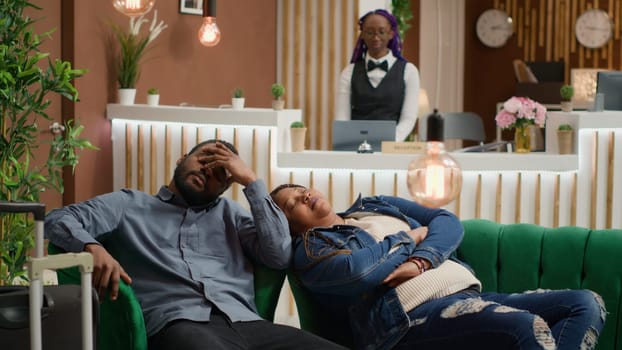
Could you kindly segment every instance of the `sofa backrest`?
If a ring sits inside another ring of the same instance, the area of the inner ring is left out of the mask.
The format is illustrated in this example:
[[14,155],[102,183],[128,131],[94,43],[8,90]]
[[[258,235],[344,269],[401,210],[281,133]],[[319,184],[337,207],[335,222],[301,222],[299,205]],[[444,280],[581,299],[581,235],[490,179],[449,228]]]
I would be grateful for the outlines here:
[[622,324],[620,320],[622,291],[622,230],[617,229],[601,230],[593,230],[577,227],[548,228],[531,224],[501,224],[481,219],[464,220],[465,236],[457,252],[457,257],[471,266],[482,283],[484,291],[515,292],[538,289],[589,289],[601,295],[608,311],[605,327],[600,336],[597,349],[622,349]]

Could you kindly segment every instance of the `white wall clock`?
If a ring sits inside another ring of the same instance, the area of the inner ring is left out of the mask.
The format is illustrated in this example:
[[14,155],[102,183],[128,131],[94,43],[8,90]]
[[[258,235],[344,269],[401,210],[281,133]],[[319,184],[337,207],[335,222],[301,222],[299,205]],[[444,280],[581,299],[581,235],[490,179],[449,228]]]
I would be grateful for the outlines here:
[[476,34],[480,41],[486,46],[496,48],[504,46],[513,33],[512,19],[506,12],[496,9],[489,9],[485,11],[478,17],[476,25]]
[[599,48],[603,46],[612,38],[613,32],[613,24],[607,12],[600,9],[590,9],[581,14],[577,19],[575,25],[575,32],[578,42],[582,45],[589,48]]

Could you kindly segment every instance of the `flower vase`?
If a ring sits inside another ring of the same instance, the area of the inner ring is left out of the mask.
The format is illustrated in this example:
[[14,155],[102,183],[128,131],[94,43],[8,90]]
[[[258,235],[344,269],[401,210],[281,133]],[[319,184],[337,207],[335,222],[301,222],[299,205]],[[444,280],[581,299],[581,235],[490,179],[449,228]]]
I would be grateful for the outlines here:
[[529,153],[531,148],[530,141],[530,135],[528,127],[517,127],[515,130],[514,140],[515,142],[515,153]]

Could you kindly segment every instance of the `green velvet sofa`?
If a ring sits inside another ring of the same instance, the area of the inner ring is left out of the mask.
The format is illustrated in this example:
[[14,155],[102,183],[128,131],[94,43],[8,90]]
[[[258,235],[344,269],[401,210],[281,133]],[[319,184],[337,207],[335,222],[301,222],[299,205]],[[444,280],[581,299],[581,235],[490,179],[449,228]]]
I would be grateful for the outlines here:
[[[498,224],[484,219],[464,220],[465,236],[456,256],[472,266],[486,291],[515,292],[540,288],[551,289],[573,289],[586,288],[597,292],[603,297],[608,311],[606,325],[600,337],[597,350],[622,350],[622,323],[620,315],[622,308],[622,230],[592,230],[576,227],[549,228],[528,224]],[[105,299],[100,307],[100,317],[98,325],[97,340],[99,350],[146,350],[146,336],[140,306],[129,285],[122,285],[119,298],[115,303]],[[351,337],[347,332],[347,321],[336,319],[330,310],[323,310],[317,306],[290,272],[288,279],[294,295],[302,328],[347,346],[351,345]],[[285,272],[272,270],[257,265],[255,272],[256,302],[261,316],[272,321],[285,276]],[[79,272],[75,271],[59,271],[59,283],[79,283]],[[52,245],[49,253],[59,252]]]
[[[604,299],[608,313],[605,327],[600,336],[597,350],[622,350],[622,322],[620,318],[622,290],[622,230],[592,230],[576,227],[547,228],[530,224],[502,224],[480,219],[464,220],[465,236],[457,252],[458,258],[466,262],[471,266],[482,283],[484,291],[517,292],[541,288],[546,289],[590,289],[600,294]],[[288,279],[294,294],[302,328],[347,346],[351,345],[351,336],[344,331],[345,320],[336,320],[329,310],[321,310],[297,282],[294,276],[289,274]]]

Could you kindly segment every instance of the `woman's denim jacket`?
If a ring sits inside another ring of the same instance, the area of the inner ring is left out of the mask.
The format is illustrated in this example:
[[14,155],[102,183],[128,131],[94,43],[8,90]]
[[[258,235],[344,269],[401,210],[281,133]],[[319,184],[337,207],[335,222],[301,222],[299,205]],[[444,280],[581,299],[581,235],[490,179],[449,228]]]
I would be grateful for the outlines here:
[[428,226],[428,236],[418,245],[403,231],[387,235],[384,240],[379,243],[367,232],[357,227],[348,225],[338,225],[331,227],[317,227],[304,234],[302,238],[298,237],[295,244],[294,266],[301,283],[321,301],[330,307],[330,303],[339,303],[341,309],[347,306],[355,347],[359,349],[392,349],[406,333],[410,325],[410,321],[397,296],[396,290],[383,284],[383,279],[398,266],[410,257],[420,257],[428,260],[436,268],[456,250],[462,239],[464,232],[462,225],[456,216],[446,210],[426,208],[414,202],[400,198],[387,196],[359,197],[353,205],[339,216],[345,217],[356,212],[369,212],[396,217],[407,221],[411,228]]

